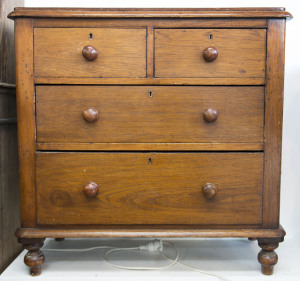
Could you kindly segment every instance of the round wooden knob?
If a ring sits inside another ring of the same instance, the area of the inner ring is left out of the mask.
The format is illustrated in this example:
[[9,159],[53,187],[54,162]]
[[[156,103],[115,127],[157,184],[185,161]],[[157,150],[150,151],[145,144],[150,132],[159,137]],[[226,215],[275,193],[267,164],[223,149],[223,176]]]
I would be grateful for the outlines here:
[[99,189],[97,184],[93,182],[90,182],[86,184],[83,190],[83,191],[86,196],[86,197],[91,198],[92,198],[96,197],[98,193],[98,189]]
[[204,197],[208,199],[212,199],[216,196],[217,190],[214,184],[210,183],[206,183],[203,187],[202,190]]
[[88,60],[91,61],[96,59],[98,55],[98,50],[92,46],[88,46],[90,45],[83,47],[82,53],[83,57]]
[[93,122],[97,120],[98,118],[98,111],[94,108],[89,108],[85,110],[84,110],[82,114],[84,119],[88,122]]
[[203,117],[206,122],[213,122],[217,120],[218,116],[218,111],[214,109],[205,109],[203,113]]
[[203,56],[205,60],[205,61],[210,62],[215,61],[218,56],[218,52],[216,48],[214,47],[210,47],[206,48],[203,52]]

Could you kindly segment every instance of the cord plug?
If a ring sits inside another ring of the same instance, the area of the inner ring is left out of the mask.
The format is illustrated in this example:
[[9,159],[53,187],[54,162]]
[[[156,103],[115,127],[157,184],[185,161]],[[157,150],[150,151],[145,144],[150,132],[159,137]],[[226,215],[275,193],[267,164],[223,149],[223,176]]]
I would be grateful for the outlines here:
[[162,240],[160,240],[156,239],[152,241],[147,244],[143,245],[142,245],[138,248],[141,250],[152,252],[162,252],[163,250],[163,244]]

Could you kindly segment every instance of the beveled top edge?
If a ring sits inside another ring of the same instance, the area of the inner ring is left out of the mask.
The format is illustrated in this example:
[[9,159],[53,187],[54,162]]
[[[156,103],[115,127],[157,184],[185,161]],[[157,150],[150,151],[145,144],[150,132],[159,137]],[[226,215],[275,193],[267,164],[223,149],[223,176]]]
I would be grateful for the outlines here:
[[8,18],[13,19],[18,17],[43,18],[146,18],[214,18],[282,18],[291,19],[292,17],[291,13],[286,12],[284,8],[171,8],[146,8],[148,9],[142,8],[139,9],[135,8],[61,8],[41,8],[17,7],[14,11],[9,14]]
[[213,10],[217,11],[232,10],[242,10],[247,11],[258,10],[275,11],[273,10],[279,11],[277,10],[285,11],[285,7],[245,7],[223,8],[82,8],[70,7],[72,8],[64,7],[52,7],[54,8],[48,7],[15,7],[14,10],[57,10],[74,11],[79,10],[100,11],[163,11],[167,10],[172,11],[202,11]]

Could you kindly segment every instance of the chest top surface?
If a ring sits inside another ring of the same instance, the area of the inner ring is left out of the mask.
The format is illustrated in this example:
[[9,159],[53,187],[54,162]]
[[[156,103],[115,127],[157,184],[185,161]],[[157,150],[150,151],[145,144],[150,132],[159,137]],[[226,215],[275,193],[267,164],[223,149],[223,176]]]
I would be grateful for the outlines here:
[[291,19],[292,17],[291,13],[286,12],[284,8],[209,8],[172,8],[168,9],[158,8],[149,8],[145,9],[139,8],[67,8],[29,8],[19,7],[9,14],[8,18],[27,17],[51,17],[55,18],[66,17],[78,17],[82,18],[87,17],[97,18],[106,17],[112,18],[123,17],[147,17],[162,18],[166,17],[189,18],[229,18],[233,17],[240,18],[284,18]]

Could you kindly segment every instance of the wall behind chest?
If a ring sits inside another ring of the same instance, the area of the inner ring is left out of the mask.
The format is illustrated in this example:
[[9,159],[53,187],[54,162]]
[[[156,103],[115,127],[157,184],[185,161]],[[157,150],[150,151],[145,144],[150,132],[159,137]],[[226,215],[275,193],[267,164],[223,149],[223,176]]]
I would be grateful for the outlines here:
[[18,244],[14,236],[15,229],[20,225],[18,166],[17,155],[17,136],[16,113],[15,69],[14,54],[14,23],[7,18],[7,14],[13,10],[14,6],[23,6],[23,0],[16,0],[12,1],[4,0],[0,4],[0,10],[1,16],[0,23],[0,273],[4,270],[21,250],[21,245]]

